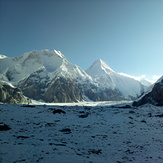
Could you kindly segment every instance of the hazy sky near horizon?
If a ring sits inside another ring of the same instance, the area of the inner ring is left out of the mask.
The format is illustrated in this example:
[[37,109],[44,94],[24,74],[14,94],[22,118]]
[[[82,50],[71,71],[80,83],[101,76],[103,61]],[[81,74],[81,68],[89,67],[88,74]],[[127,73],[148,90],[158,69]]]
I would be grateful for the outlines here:
[[20,55],[28,51],[35,50],[47,49],[51,50],[55,49],[61,51],[70,62],[76,64],[85,70],[96,60],[100,58],[116,72],[122,72],[130,75],[137,76],[146,75],[147,78],[151,79],[158,76],[163,75],[163,0],[0,0],[0,53],[12,57]]

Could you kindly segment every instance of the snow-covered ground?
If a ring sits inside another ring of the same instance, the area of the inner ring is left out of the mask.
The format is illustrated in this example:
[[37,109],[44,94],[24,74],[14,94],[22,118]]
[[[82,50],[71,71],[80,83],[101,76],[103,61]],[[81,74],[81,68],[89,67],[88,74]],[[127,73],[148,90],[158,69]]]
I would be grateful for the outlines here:
[[[21,163],[19,162],[32,163],[36,162],[45,163],[125,163],[131,163],[129,162],[138,163],[163,163],[163,107],[156,107],[151,105],[147,105],[137,108],[121,108],[110,106],[114,103],[108,103],[104,102],[94,104],[90,103],[84,104],[68,104],[64,106],[51,105],[33,105],[29,106],[4,104],[0,105],[0,162],[5,163]],[[7,125],[12,129],[8,130],[2,130],[5,123]]]

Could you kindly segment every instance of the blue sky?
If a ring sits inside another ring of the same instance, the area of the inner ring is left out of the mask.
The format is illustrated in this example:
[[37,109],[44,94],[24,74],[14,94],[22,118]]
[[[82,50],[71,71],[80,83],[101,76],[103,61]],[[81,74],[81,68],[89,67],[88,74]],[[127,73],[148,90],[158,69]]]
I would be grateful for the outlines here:
[[86,69],[96,60],[100,58],[106,62],[111,68],[117,72],[121,72],[136,76],[146,75],[147,78],[152,79],[153,75],[158,76],[163,75],[163,0],[0,0],[0,20],[1,24],[0,29],[0,53],[11,57],[20,55],[28,51],[45,49],[54,50],[52,49],[60,50],[70,62],[79,65],[81,68]]

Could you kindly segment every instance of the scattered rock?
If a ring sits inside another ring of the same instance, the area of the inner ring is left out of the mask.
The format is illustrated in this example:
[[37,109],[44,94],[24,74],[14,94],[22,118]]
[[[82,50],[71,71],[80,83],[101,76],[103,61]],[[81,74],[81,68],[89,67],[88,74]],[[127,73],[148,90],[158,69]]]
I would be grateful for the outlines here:
[[46,122],[45,127],[51,127],[56,125],[53,123],[47,123]]
[[0,124],[0,131],[6,131],[11,129],[8,125],[4,124]]
[[144,120],[140,121],[143,123],[148,123]]
[[157,117],[161,117],[159,118],[163,117],[163,113],[159,115],[154,116]]
[[132,110],[128,112],[131,114],[132,114],[136,113]]
[[27,136],[17,136],[17,138],[23,138],[21,139],[30,138]]
[[148,113],[148,116],[151,117],[152,117],[152,113]]
[[95,150],[97,149],[90,149],[88,150],[89,154],[97,154],[98,155],[102,153],[102,150],[100,149]]
[[25,159],[21,159],[23,160],[19,160],[12,162],[14,163],[21,162],[25,162],[27,160]]
[[36,106],[34,105],[23,105],[23,107],[27,107],[34,108]]
[[133,108],[129,105],[123,105],[125,106],[120,106],[115,108],[127,108],[125,109],[129,108]]
[[62,146],[67,146],[65,144],[61,144],[49,143],[49,145]]
[[89,114],[87,111],[85,114],[79,115],[79,118],[87,118]]
[[70,134],[71,133],[71,129],[67,128],[63,128],[65,129],[59,130],[65,134]]
[[58,114],[56,113],[61,114],[66,114],[66,112],[60,109],[55,109],[53,112],[53,114]]

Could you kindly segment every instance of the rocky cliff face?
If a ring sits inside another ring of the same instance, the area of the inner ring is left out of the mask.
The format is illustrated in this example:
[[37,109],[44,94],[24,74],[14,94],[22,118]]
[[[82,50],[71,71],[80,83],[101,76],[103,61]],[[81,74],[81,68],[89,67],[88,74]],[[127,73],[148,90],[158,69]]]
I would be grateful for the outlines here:
[[133,103],[134,106],[138,106],[143,105],[148,103],[151,104],[158,106],[163,106],[163,77],[161,77],[154,85],[151,91],[148,93],[144,95],[138,100]]
[[2,103],[17,104],[23,104],[23,103],[25,104],[30,103],[30,100],[24,96],[20,88],[18,88],[14,87],[7,83],[1,82],[0,83],[0,102]]
[[60,77],[57,77],[50,81],[49,82],[48,77],[46,78],[41,79],[40,77],[41,76],[36,73],[34,73],[27,78],[20,82],[19,85],[23,92],[26,96],[36,100],[40,100],[41,99],[45,101],[46,102],[76,102],[86,100],[88,99],[93,101],[97,101],[118,100],[122,100],[126,99],[124,97],[119,91],[106,88],[105,90],[101,90],[98,86],[88,81],[81,83],[76,79]]
[[80,85],[70,78],[64,79],[66,78],[61,77],[59,78],[53,80],[55,81],[52,81],[52,85],[51,83],[48,88],[45,92],[43,99],[44,101],[49,102],[75,102],[84,100],[83,98],[82,91],[82,87],[81,89]]
[[23,91],[24,95],[32,99],[38,100],[43,99],[45,91],[49,84],[49,79],[47,71],[43,68],[39,70],[29,75],[30,76],[21,81],[17,84],[21,89]]

